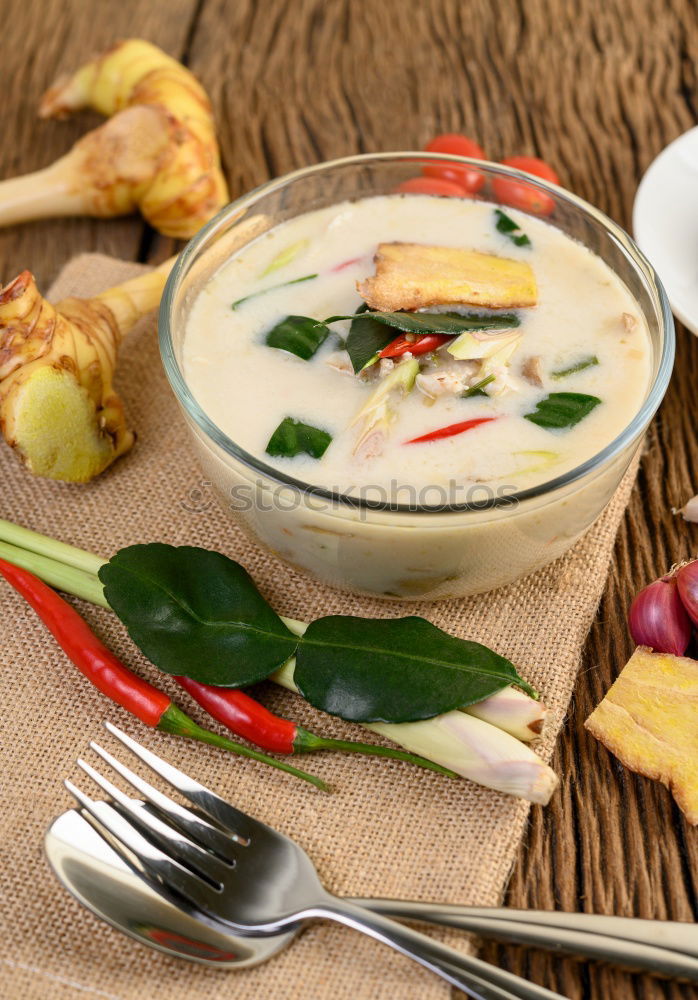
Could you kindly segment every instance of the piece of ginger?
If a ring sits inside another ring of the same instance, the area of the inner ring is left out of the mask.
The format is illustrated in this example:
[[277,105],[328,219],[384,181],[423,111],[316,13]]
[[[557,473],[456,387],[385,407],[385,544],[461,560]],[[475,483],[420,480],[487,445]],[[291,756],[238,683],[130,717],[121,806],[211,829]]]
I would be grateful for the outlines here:
[[375,256],[376,274],[357,284],[358,291],[372,310],[383,311],[417,310],[436,305],[472,305],[494,309],[516,308],[535,306],[537,299],[537,288],[534,273],[526,262],[464,249],[399,242],[380,243]]
[[203,88],[187,68],[150,43],[140,39],[123,40],[70,75],[59,79],[41,99],[40,117],[63,117],[76,110],[90,108],[110,117],[108,122],[85,135],[70,151],[49,167],[26,176],[0,182],[0,226],[45,217],[72,215],[115,216],[139,210],[148,222],[166,236],[189,239],[228,201],[227,186],[221,170],[211,104]]
[[143,314],[157,306],[173,259],[156,269],[88,300],[69,297],[53,307],[40,293],[32,274],[26,270],[0,291],[0,431],[32,474],[70,482],[87,482],[133,446],[134,434],[127,428],[123,405],[112,384],[120,340]]
[[669,788],[689,823],[698,825],[698,660],[655,652],[641,645],[634,653],[605,697],[586,721],[585,727],[631,770],[661,782]]

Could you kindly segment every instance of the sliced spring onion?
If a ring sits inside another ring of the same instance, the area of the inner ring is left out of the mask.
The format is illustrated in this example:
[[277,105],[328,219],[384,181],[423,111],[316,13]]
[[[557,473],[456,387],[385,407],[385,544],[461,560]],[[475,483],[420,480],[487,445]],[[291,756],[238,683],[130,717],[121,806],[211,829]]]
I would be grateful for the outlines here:
[[600,364],[598,359],[595,355],[591,355],[579,360],[579,361],[563,369],[550,372],[552,378],[558,380]]
[[494,380],[496,376],[491,373],[464,391],[461,395],[462,398],[467,398],[472,396],[485,395],[484,388]]
[[244,303],[252,299],[277,289],[312,280],[318,277],[318,273],[314,273],[297,278],[261,289],[251,293],[235,301],[231,305],[231,309],[235,310]]

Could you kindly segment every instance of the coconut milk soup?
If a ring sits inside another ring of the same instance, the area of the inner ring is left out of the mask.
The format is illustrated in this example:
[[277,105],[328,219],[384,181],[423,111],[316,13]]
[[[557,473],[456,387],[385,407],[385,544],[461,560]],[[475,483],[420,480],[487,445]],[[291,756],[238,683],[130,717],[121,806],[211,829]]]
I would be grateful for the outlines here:
[[628,290],[602,260],[550,224],[486,203],[421,195],[374,197],[310,212],[278,226],[228,260],[202,289],[190,312],[183,347],[183,373],[198,403],[219,428],[251,455],[304,482],[351,495],[419,504],[462,503],[517,491],[551,480],[595,455],[625,428],[645,399],[650,375],[650,341],[642,314]]

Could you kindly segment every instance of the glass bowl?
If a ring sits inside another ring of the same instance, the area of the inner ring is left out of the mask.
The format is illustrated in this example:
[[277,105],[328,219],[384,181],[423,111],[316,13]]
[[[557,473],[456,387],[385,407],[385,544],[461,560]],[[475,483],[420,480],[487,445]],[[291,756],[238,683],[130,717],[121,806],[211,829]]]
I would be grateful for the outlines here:
[[[463,596],[505,585],[556,559],[572,545],[602,512],[626,471],[667,388],[674,359],[674,326],[667,299],[655,272],[625,231],[596,209],[567,191],[500,165],[440,154],[404,152],[354,156],[304,168],[261,186],[225,208],[190,241],[174,265],[162,299],[159,321],[160,348],[166,373],[190,429],[203,473],[231,517],[257,542],[297,568],[334,587],[397,599],[436,600]],[[437,163],[474,164],[485,174],[488,184],[496,177],[520,178],[552,197],[555,207],[548,221],[599,255],[629,288],[646,320],[651,340],[651,380],[642,406],[622,432],[595,456],[562,475],[527,490],[497,496],[475,487],[467,502],[451,503],[443,496],[404,503],[333,493],[290,477],[243,450],[208,417],[191,392],[182,371],[181,354],[188,314],[201,288],[231,255],[278,224],[296,215],[347,200],[393,192],[398,183],[418,174],[423,166]]]

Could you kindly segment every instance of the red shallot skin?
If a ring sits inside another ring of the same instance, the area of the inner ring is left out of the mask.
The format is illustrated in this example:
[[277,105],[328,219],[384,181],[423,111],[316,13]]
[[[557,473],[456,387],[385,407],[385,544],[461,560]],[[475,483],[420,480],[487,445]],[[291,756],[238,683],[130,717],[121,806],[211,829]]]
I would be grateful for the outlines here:
[[[679,656],[684,654],[691,640],[692,625],[679,593],[680,586],[675,576],[661,578],[652,583],[638,593],[631,605],[628,618],[630,633],[636,644],[650,646],[654,651]],[[696,583],[696,606],[698,609],[698,583]]]
[[694,560],[682,566],[676,574],[678,590],[683,606],[691,620],[698,625],[698,560]]

